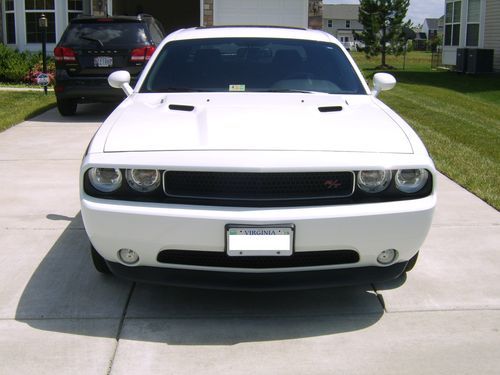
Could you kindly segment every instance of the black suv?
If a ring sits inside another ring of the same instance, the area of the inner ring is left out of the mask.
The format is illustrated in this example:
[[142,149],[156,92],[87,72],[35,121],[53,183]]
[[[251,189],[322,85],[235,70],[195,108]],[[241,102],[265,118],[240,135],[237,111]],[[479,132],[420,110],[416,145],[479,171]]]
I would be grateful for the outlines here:
[[123,16],[107,17],[81,17],[73,19],[65,31],[54,51],[54,55],[56,63],[56,84],[55,89],[58,110],[64,116],[75,115],[77,103],[92,102],[118,101],[124,98],[122,90],[113,89],[108,85],[107,78],[114,70],[126,70],[130,72],[132,79],[132,83],[136,81],[143,68],[165,35],[163,26],[150,15],[140,15],[136,17]]

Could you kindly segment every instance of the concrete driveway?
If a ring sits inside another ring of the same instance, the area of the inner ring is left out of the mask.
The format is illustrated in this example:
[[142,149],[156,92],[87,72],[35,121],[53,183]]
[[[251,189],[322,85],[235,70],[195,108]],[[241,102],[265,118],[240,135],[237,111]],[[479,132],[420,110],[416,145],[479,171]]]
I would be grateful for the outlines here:
[[435,221],[416,267],[405,280],[380,285],[281,293],[249,293],[193,290],[135,284],[100,275],[93,270],[88,252],[88,244],[79,211],[78,174],[80,161],[90,138],[112,108],[91,105],[79,107],[79,115],[70,122],[62,118],[53,110],[0,134],[0,374],[11,374],[376,374],[499,374],[500,365],[500,213],[443,176],[439,178],[439,204]]

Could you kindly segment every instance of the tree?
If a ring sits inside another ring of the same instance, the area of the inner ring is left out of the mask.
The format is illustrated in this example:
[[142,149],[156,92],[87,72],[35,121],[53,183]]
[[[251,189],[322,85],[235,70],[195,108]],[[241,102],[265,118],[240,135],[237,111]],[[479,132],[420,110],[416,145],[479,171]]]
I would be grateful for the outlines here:
[[360,0],[359,19],[364,27],[364,31],[358,35],[359,39],[365,44],[364,52],[368,57],[381,55],[381,68],[387,68],[386,59],[386,54],[393,54],[397,55],[403,52],[407,39],[404,31],[409,28],[410,21],[404,22],[409,5],[409,0]]

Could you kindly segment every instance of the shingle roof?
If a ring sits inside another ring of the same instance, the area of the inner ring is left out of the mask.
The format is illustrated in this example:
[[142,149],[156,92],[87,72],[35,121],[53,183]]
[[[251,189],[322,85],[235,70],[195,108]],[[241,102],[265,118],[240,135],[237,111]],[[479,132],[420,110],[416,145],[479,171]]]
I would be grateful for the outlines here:
[[429,30],[437,30],[438,28],[438,23],[439,19],[437,18],[427,18],[424,20],[424,24],[427,23],[427,26]]
[[359,4],[323,4],[323,18],[326,19],[351,20],[358,20],[359,16]]

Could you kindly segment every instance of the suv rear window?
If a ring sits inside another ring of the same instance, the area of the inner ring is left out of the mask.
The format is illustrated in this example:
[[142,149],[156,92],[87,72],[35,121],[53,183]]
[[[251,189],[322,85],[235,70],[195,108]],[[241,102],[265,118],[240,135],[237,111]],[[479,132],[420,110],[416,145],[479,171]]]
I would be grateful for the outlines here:
[[144,24],[137,22],[101,22],[89,23],[76,23],[70,24],[60,43],[65,46],[77,46],[83,48],[107,47],[120,48],[129,48],[136,45],[145,45],[149,44]]

